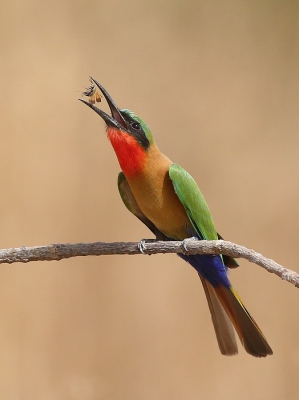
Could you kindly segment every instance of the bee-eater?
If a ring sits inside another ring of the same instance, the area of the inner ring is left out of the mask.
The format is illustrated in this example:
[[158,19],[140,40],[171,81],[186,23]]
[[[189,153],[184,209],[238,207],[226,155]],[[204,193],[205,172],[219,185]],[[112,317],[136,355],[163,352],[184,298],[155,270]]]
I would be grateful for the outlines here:
[[[183,240],[187,238],[195,237],[200,240],[216,240],[222,237],[217,234],[212,217],[206,202],[194,179],[181,167],[173,162],[159,150],[155,142],[151,131],[144,121],[128,109],[120,110],[106,90],[95,79],[91,78],[104,96],[110,108],[111,116],[89,102],[79,99],[102,117],[106,124],[107,135],[113,147],[122,170],[118,177],[118,188],[122,199],[127,209],[146,225],[160,240]],[[258,326],[247,310],[228,279],[227,267],[233,268],[239,265],[232,257],[217,255],[189,255],[179,254],[179,256],[193,266],[198,273],[205,291],[219,347],[222,354],[227,355],[237,354],[238,350],[233,327],[234,327],[246,351],[256,357],[264,357],[273,353],[266,339]]]

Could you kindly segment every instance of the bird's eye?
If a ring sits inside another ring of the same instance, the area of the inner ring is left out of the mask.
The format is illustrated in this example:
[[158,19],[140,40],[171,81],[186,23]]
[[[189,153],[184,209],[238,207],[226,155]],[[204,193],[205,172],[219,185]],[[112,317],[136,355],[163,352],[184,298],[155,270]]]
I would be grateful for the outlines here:
[[131,124],[132,128],[136,130],[140,130],[141,126],[140,123],[136,122],[132,122]]

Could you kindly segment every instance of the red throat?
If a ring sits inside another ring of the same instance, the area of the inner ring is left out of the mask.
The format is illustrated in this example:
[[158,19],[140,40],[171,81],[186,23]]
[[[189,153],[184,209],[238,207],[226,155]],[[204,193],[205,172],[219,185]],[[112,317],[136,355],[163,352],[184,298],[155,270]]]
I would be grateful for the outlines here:
[[121,168],[125,175],[129,178],[133,177],[141,173],[145,164],[146,156],[146,151],[137,141],[134,137],[123,131],[113,128],[108,127],[107,131],[108,137],[113,147],[118,159]]

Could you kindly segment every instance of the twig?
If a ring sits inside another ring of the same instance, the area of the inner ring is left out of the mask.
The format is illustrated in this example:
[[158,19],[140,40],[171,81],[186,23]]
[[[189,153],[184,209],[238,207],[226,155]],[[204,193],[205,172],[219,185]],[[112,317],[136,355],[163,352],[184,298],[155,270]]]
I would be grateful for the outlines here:
[[[243,258],[260,266],[269,272],[274,274],[298,287],[299,287],[299,274],[284,267],[256,252],[243,246],[238,245],[231,242],[219,240],[217,241],[200,241],[189,239],[182,242],[178,241],[157,241],[145,242],[143,253],[148,255],[160,253],[210,254],[222,254],[231,256],[237,258]],[[21,262],[25,263],[33,261],[48,261],[59,260],[72,257],[95,255],[93,256],[108,255],[120,255],[125,254],[129,255],[140,254],[139,243],[133,242],[118,242],[112,243],[96,242],[94,243],[56,244],[42,246],[14,248],[0,250],[0,264]]]

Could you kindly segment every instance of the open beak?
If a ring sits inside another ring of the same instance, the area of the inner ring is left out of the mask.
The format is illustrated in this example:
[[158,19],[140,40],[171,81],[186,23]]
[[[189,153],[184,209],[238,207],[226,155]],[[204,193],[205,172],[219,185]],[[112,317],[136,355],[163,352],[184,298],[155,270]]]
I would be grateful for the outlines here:
[[100,115],[105,122],[107,126],[112,127],[114,127],[118,129],[123,130],[126,128],[126,122],[122,116],[119,109],[109,94],[102,85],[99,84],[94,78],[90,77],[90,78],[96,85],[100,90],[104,96],[109,106],[111,112],[111,116],[92,104],[80,98],[77,100],[79,100],[88,106],[92,109],[99,115]]

